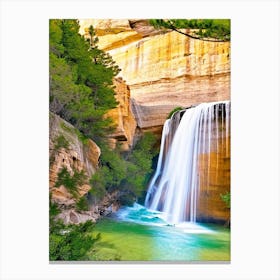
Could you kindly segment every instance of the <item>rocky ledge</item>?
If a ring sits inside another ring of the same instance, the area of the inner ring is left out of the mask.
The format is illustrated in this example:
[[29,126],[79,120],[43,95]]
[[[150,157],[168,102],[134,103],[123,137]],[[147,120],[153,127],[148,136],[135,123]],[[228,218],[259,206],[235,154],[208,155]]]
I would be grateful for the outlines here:
[[170,32],[155,29],[149,25],[146,19],[124,19],[122,20],[81,20],[81,33],[85,34],[90,23],[96,28],[99,39],[99,47],[111,54],[113,58],[122,70],[119,74],[126,82],[130,89],[130,93],[133,104],[132,109],[139,127],[145,129],[162,125],[170,111],[177,106],[187,107],[191,105],[206,102],[226,100],[230,100],[230,42],[210,42],[192,39],[174,31]]

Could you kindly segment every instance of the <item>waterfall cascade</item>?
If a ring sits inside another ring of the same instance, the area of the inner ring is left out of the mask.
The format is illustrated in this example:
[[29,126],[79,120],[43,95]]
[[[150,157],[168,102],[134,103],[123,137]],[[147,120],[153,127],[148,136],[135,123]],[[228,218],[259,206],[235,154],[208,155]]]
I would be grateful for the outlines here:
[[[166,120],[163,128],[160,152],[156,171],[150,183],[145,201],[145,206],[153,210],[162,211],[167,221],[172,224],[188,221],[192,222],[196,222],[200,191],[199,190],[201,181],[199,174],[199,157],[205,157],[207,164],[205,169],[204,184],[209,185],[210,168],[211,162],[211,157],[207,157],[210,153],[217,152],[222,142],[226,154],[229,154],[230,116],[230,101],[205,103],[174,113],[171,119]],[[216,170],[219,168],[219,161],[215,160]]]

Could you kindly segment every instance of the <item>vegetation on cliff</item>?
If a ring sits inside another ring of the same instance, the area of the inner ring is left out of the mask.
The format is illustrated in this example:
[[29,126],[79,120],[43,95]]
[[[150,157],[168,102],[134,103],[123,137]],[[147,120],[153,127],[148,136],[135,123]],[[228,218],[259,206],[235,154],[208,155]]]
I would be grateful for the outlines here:
[[90,221],[77,225],[66,225],[60,220],[57,221],[55,218],[60,212],[60,210],[56,203],[52,202],[50,195],[49,206],[49,260],[54,261],[88,260],[88,255],[91,251],[94,246],[95,242],[100,239],[100,235],[97,235],[95,239],[91,234],[94,224]]
[[[194,39],[217,42],[224,42],[230,40],[230,19],[189,19],[191,20],[183,19],[152,19],[148,22],[157,28],[163,28],[173,30],[179,33]],[[184,32],[179,29],[192,29],[193,33],[188,32]]]
[[231,202],[230,192],[226,192],[225,194],[220,194],[220,196],[222,200],[225,204],[227,208],[230,208]]
[[86,175],[83,170],[79,172],[76,170],[74,170],[74,174],[72,176],[69,172],[66,167],[63,167],[58,174],[58,177],[56,182],[55,187],[58,187],[62,185],[66,187],[73,197],[77,198],[78,196],[78,186],[79,186],[83,185],[86,181]]
[[98,141],[112,129],[112,122],[109,118],[105,118],[104,115],[109,110],[116,107],[117,103],[114,96],[113,77],[120,71],[109,55],[100,50],[91,41],[91,44],[87,41],[78,32],[79,28],[79,24],[77,20],[50,20],[49,65],[50,77],[49,75],[50,89],[50,110],[68,121],[88,137]]
[[[78,171],[72,166],[73,174],[69,172],[66,166],[62,166],[57,175],[57,179],[54,187],[64,186],[76,202],[75,211],[88,211],[89,205],[86,196],[80,197],[78,187],[86,183],[90,183],[91,187],[90,193],[96,198],[103,198],[106,193],[117,191],[119,202],[125,204],[129,204],[144,194],[146,185],[152,173],[152,159],[155,153],[154,147],[155,137],[149,133],[144,135],[129,154],[122,154],[118,147],[114,150],[110,149],[107,142],[108,136],[114,129],[113,121],[105,116],[107,112],[117,106],[113,83],[113,79],[120,70],[111,57],[96,46],[98,39],[95,35],[94,29],[90,26],[90,39],[86,40],[78,33],[79,27],[79,22],[75,20],[50,20],[49,62],[50,102],[50,111],[56,114],[73,125],[75,129],[64,127],[67,131],[77,134],[79,139],[84,143],[88,139],[94,140],[101,149],[100,166],[99,170],[90,178],[82,171]],[[93,225],[89,222],[78,225],[65,225],[62,221],[57,219],[60,209],[50,198],[50,226],[49,230],[50,238],[50,260],[86,260],[96,241],[90,234]],[[50,156],[50,166],[54,163],[56,152],[69,149],[69,141],[61,134],[54,139],[54,148]]]
[[179,107],[174,108],[174,109],[168,114],[167,119],[170,119],[175,112],[179,111],[184,109],[184,108],[179,106]]
[[[141,195],[146,182],[151,172],[154,138],[151,134],[145,135],[136,146],[133,152],[124,159],[118,148],[113,151],[107,146],[106,137],[114,128],[111,119],[103,117],[109,110],[116,107],[117,103],[114,95],[113,78],[120,70],[108,54],[97,48],[96,44],[98,40],[92,26],[89,29],[90,39],[86,40],[78,33],[79,25],[78,20],[50,20],[50,110],[75,126],[83,135],[96,141],[101,148],[100,169],[91,179],[92,193],[96,196],[102,197],[106,191],[112,191],[117,189],[127,197],[135,197]],[[76,179],[80,179],[78,172],[71,176],[64,167],[58,175],[56,186],[65,185],[74,196],[78,183]],[[61,135],[57,142],[58,147],[67,145]]]
[[141,139],[138,142],[130,154],[125,157],[121,155],[119,149],[114,150],[114,153],[104,145],[102,149],[101,160],[101,168],[95,173],[91,179],[92,188],[91,193],[96,196],[102,196],[107,191],[111,192],[117,190],[119,191],[119,199],[122,204],[131,204],[138,197],[142,197],[145,191],[146,186],[152,174],[152,160],[156,152],[154,146],[156,139],[154,135],[150,133],[145,133]]

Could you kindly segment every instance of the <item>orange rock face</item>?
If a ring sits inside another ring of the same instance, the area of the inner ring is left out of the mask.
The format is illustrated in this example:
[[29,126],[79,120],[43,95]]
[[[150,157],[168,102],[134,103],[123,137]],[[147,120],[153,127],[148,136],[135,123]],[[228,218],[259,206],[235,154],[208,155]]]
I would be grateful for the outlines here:
[[[57,180],[59,171],[64,167],[66,167],[69,173],[73,175],[75,170],[79,172],[84,171],[87,178],[94,174],[98,167],[98,161],[100,154],[100,149],[93,141],[89,140],[87,144],[83,144],[79,139],[74,127],[62,119],[58,116],[51,113],[50,118],[50,127],[49,146],[50,160],[49,181],[50,191],[52,195],[52,199],[58,203],[68,205],[75,203],[75,199],[64,186],[54,187]],[[78,187],[78,192],[80,197],[86,194],[90,190],[90,186],[88,184],[84,184]],[[64,137],[64,145],[58,145],[58,137]]]
[[91,23],[95,27],[99,36],[99,48],[108,51],[122,70],[119,74],[126,82],[130,89],[133,110],[138,126],[143,129],[158,126],[162,126],[169,112],[177,106],[187,107],[203,102],[230,100],[230,42],[208,42],[189,38],[174,31],[170,32],[155,29],[149,25],[147,20],[81,20],[81,31],[83,35]]
[[[156,30],[150,27],[146,20],[129,20],[82,20],[81,25],[81,33],[85,33],[90,24],[94,26],[99,37],[99,47],[109,53],[121,69],[119,75],[130,88],[131,109],[135,117],[138,127],[143,131],[152,130],[159,132],[170,111],[176,107],[187,107],[205,102],[230,100],[230,42],[209,42],[192,39],[174,31],[170,32]],[[230,190],[230,136],[218,139],[218,145],[212,149],[210,154],[202,154],[199,159],[200,187],[201,194],[199,202],[198,218],[202,221],[212,221],[211,219],[218,221],[226,221],[229,217],[229,210],[219,196]],[[117,125],[117,132],[113,136],[114,142],[122,139],[127,142],[124,146],[129,147],[134,134],[126,131],[133,131],[132,121],[128,121],[129,125],[125,125],[125,121],[121,116],[127,117],[124,109],[121,104],[127,104],[126,96],[118,96],[120,106],[109,113]]]
[[215,137],[217,128],[213,124],[212,135],[212,144],[210,153],[200,154],[198,163],[199,169],[199,195],[197,219],[198,221],[211,222],[220,222],[224,223],[230,219],[230,210],[220,196],[230,192],[230,133],[226,138],[224,128],[220,126],[218,127],[219,131],[219,137]]
[[114,148],[117,142],[121,144],[121,148],[124,152],[128,150],[132,147],[136,126],[136,122],[133,115],[130,104],[130,92],[129,88],[124,81],[120,77],[114,81],[116,95],[116,99],[119,103],[117,108],[110,110],[105,116],[112,118],[116,126],[116,130],[113,134],[109,136],[111,139],[110,143],[112,148]]
[[120,74],[127,82],[130,87],[134,111],[137,121],[139,127],[144,128],[154,126],[162,125],[168,114],[172,109],[178,106],[186,107],[203,102],[220,101],[230,99],[230,43],[225,43],[207,42],[191,39],[176,32],[171,32],[161,35],[157,35],[129,45],[124,47],[111,50],[110,53],[122,70]]

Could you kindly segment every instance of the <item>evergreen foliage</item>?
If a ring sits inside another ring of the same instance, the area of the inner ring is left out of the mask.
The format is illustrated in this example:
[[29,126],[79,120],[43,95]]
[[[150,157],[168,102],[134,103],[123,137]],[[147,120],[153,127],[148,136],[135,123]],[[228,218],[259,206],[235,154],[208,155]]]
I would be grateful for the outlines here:
[[106,191],[111,192],[115,190],[118,190],[120,194],[120,200],[122,204],[131,204],[138,197],[142,195],[145,191],[146,186],[152,174],[152,160],[155,155],[155,150],[154,145],[156,141],[155,136],[150,133],[146,133],[138,142],[132,152],[125,158],[123,158],[118,150],[111,151],[107,146],[102,146],[101,163],[101,167],[93,176],[90,181],[92,188],[91,193],[96,196],[102,197]]
[[111,192],[115,190],[120,186],[121,182],[126,176],[126,161],[122,157],[119,150],[117,149],[113,151],[109,149],[107,145],[103,144],[101,146],[102,154],[101,152],[100,163],[101,167],[92,177],[90,181],[92,186],[92,194],[98,197],[102,197],[105,193],[107,191]]
[[125,191],[133,197],[138,197],[142,196],[145,191],[147,185],[150,178],[152,174],[152,158],[156,155],[156,151],[154,147],[156,140],[155,136],[149,132],[144,134],[142,138],[139,140],[131,154],[129,155],[128,159],[127,176],[125,184]]
[[170,119],[175,112],[185,109],[182,107],[177,107],[173,109],[169,114],[167,118],[168,119]]
[[66,167],[63,167],[58,174],[58,176],[57,180],[55,184],[55,187],[58,187],[62,185],[67,188],[67,189],[73,196],[73,197],[77,198],[78,194],[78,186],[79,186],[83,185],[86,181],[86,176],[83,170],[80,172],[79,172],[76,170],[75,170],[73,175],[70,174]]
[[94,225],[90,220],[82,224],[76,225],[65,225],[60,221],[55,222],[57,223],[52,223],[50,228],[49,241],[49,259],[52,261],[63,261],[88,260],[87,256],[90,251],[93,247],[96,241],[100,239],[100,233],[96,238],[92,237],[91,233]]
[[76,205],[76,209],[79,211],[87,211],[89,210],[89,206],[87,200],[85,196],[81,197],[77,202]]
[[61,212],[57,204],[56,203],[51,201],[51,195],[50,193],[49,202],[49,214],[50,220],[51,220]]
[[226,205],[227,209],[228,208],[232,207],[230,206],[231,204],[230,199],[231,201],[230,192],[226,192],[225,194],[220,194],[220,196],[222,200]]
[[56,216],[61,212],[57,204],[51,201],[51,195],[50,193],[49,202],[49,261],[60,261],[83,260],[88,260],[88,255],[93,247],[96,241],[100,239],[100,234],[98,234],[96,238],[92,238],[92,230],[94,226],[93,221],[88,221],[84,223],[77,225],[65,225],[61,220],[57,220]]
[[64,19],[62,20],[50,20],[50,40],[49,47],[50,55],[49,59],[50,83],[50,110],[71,123],[79,130],[88,137],[93,139],[98,142],[107,134],[113,130],[112,120],[103,116],[109,110],[116,107],[117,103],[114,95],[113,78],[120,70],[109,55],[96,47],[97,40],[93,28],[91,30],[92,39],[90,43],[82,36],[78,33],[79,29],[79,24],[77,20]]
[[[93,139],[101,148],[100,167],[90,180],[92,188],[90,192],[96,197],[101,198],[108,192],[117,190],[123,203],[130,203],[143,193],[152,171],[152,159],[154,155],[154,149],[155,137],[151,134],[146,134],[137,144],[134,150],[125,158],[118,149],[112,151],[105,142],[106,136],[115,129],[111,119],[104,117],[108,110],[116,107],[117,103],[114,94],[113,78],[120,70],[109,55],[96,47],[98,40],[91,25],[89,29],[89,40],[78,34],[79,26],[78,20],[49,20],[49,69],[50,111],[58,115],[73,125],[74,129],[64,124],[62,128],[69,132],[75,132],[85,145],[89,139]],[[93,224],[89,222],[77,225],[64,225],[62,221],[57,220],[56,216],[60,213],[58,206],[50,200],[50,228],[49,253],[50,260],[86,260],[96,241],[100,236],[95,239],[90,234]],[[64,186],[77,200],[78,196],[78,187],[87,182],[87,176],[81,171],[74,170],[74,174],[70,174],[65,166],[59,172],[55,187]],[[69,142],[61,135],[55,139],[55,151],[62,148],[69,149]],[[76,204],[76,211],[87,211],[89,207],[86,197],[81,197]]]
[[68,140],[61,134],[62,135],[57,136],[55,139],[55,143],[54,150],[57,151],[62,148],[65,148],[67,150],[69,148],[69,144],[70,144]]
[[[148,21],[156,28],[161,28],[170,29],[180,33],[187,36],[197,39],[209,41],[230,41],[230,19],[189,19],[191,20],[183,19],[152,19]],[[197,31],[194,31],[195,37],[188,33],[185,33],[179,29],[193,29]]]

